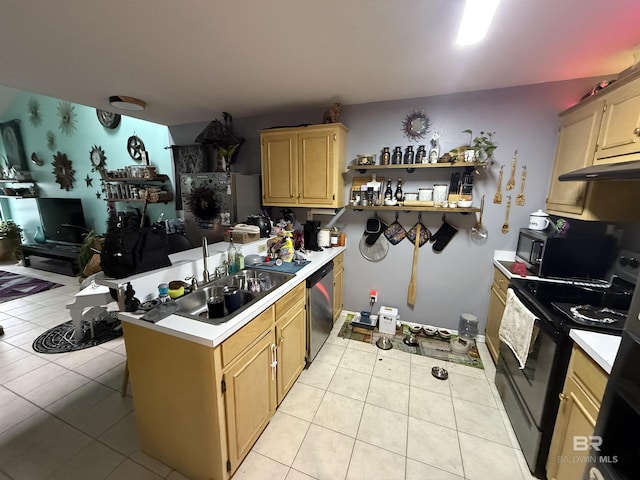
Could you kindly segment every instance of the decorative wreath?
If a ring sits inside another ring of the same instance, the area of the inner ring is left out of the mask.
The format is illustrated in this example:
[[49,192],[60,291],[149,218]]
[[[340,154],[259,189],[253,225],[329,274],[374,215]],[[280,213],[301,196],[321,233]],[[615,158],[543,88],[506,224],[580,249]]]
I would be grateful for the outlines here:
[[200,221],[211,221],[220,213],[220,207],[216,200],[216,195],[214,190],[208,186],[200,186],[192,189],[191,193],[186,196],[186,203],[196,219]]
[[54,167],[53,173],[56,178],[56,183],[60,184],[60,188],[69,191],[73,186],[75,170],[72,167],[72,162],[68,159],[66,154],[59,152],[57,152],[52,163]]

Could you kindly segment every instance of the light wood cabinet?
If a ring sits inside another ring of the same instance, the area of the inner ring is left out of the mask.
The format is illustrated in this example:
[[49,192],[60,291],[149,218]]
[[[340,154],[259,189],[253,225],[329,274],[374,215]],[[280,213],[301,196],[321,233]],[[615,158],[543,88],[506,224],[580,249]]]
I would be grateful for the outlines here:
[[640,190],[637,182],[604,181],[588,182],[581,181],[563,182],[558,181],[558,175],[600,163],[611,163],[640,159],[640,143],[638,139],[640,123],[640,78],[628,83],[609,87],[592,97],[560,114],[561,124],[547,202],[547,211],[551,214],[584,220],[611,221],[627,221],[640,219],[640,213],[635,206],[640,202]]
[[234,473],[270,420],[276,409],[305,366],[306,336],[305,283],[302,282],[219,345],[210,347],[123,321],[125,342],[141,450],[189,478],[226,480]]
[[629,83],[625,83],[618,88],[613,88],[610,92],[604,91],[606,103],[597,143],[597,150],[594,164],[613,163],[634,160],[640,160],[640,77]]
[[263,204],[274,206],[289,206],[338,208],[345,205],[345,194],[344,175],[346,168],[346,146],[347,128],[340,123],[291,128],[282,128],[260,131]]
[[585,442],[593,433],[608,376],[599,366],[578,347],[574,344],[570,363],[563,391],[560,395],[560,405],[556,421],[547,462],[547,479],[552,480],[570,480],[582,478],[585,467],[584,458],[589,455],[589,450],[584,449]]
[[276,372],[275,355],[276,347],[271,329],[248,351],[240,356],[225,372],[223,378],[223,387],[225,395],[225,406],[229,459],[231,471],[235,471],[268,423],[276,409]]
[[276,303],[276,334],[277,356],[277,397],[278,405],[282,402],[304,368],[306,351],[306,315],[304,282]]
[[343,290],[344,268],[344,254],[341,253],[334,258],[334,271],[333,294],[334,303],[333,310],[333,323],[335,324],[341,313],[343,306]]
[[499,330],[502,317],[506,303],[506,296],[509,280],[498,268],[494,266],[494,276],[491,288],[490,298],[485,331],[485,341],[494,363],[497,363],[499,350]]

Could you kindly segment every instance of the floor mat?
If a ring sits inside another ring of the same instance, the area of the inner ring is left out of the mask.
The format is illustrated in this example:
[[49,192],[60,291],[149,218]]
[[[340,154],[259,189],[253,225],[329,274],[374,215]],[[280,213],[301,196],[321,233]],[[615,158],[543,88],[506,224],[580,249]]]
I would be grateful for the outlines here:
[[41,279],[22,275],[5,271],[0,271],[0,303],[21,298],[25,296],[31,295],[62,286],[62,284],[51,282]]
[[122,328],[116,312],[107,312],[99,317],[95,322],[94,327],[94,337],[91,336],[90,322],[84,319],[82,323],[83,336],[81,340],[77,341],[73,339],[74,335],[74,327],[72,321],[68,321],[50,329],[39,336],[33,343],[32,347],[36,352],[43,353],[64,353],[89,348],[106,342],[122,335]]
[[[405,336],[409,335],[408,327],[405,325],[406,331],[404,332],[397,328],[395,336],[391,340],[393,349],[406,352],[482,369],[484,368],[475,342],[467,354],[461,354],[452,352],[450,345],[450,340],[458,337],[453,334],[450,339],[444,339],[437,336],[430,337],[423,333],[416,334],[416,338],[418,342],[418,346],[411,346],[404,343]],[[351,322],[355,316],[354,314],[347,314],[346,319],[338,335],[340,337],[373,344],[383,335],[389,337],[389,335],[382,334],[378,331],[377,327],[372,330],[352,326]]]

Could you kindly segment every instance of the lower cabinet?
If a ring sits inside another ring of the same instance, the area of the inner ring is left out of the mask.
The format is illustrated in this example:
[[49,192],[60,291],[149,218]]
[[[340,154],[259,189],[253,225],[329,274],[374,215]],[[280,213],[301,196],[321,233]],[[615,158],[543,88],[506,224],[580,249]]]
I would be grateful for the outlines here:
[[305,366],[306,335],[305,286],[303,282],[261,313],[217,347],[211,347],[122,321],[141,450],[191,479],[226,480],[234,473],[270,420],[278,406]]
[[333,313],[333,323],[335,323],[340,316],[343,306],[343,289],[344,267],[344,253],[341,253],[334,258],[334,281],[333,296],[334,300]]
[[555,425],[546,467],[548,480],[570,480],[582,478],[586,465],[585,461],[589,453],[589,439],[593,433],[601,402],[608,378],[606,372],[602,369],[578,347],[574,345],[569,368],[563,390],[560,396],[561,401]]
[[487,317],[485,333],[485,342],[494,363],[497,363],[499,348],[499,330],[502,317],[506,303],[506,292],[508,287],[509,279],[496,267],[494,267],[494,277],[491,289],[490,299]]

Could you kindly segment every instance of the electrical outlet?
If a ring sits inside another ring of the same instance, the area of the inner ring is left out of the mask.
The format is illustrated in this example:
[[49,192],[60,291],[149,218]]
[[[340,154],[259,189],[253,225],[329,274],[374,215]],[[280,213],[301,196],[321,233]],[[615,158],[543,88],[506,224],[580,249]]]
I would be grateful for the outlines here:
[[370,292],[370,303],[376,303],[378,299],[378,294],[377,290],[373,289],[371,289]]

